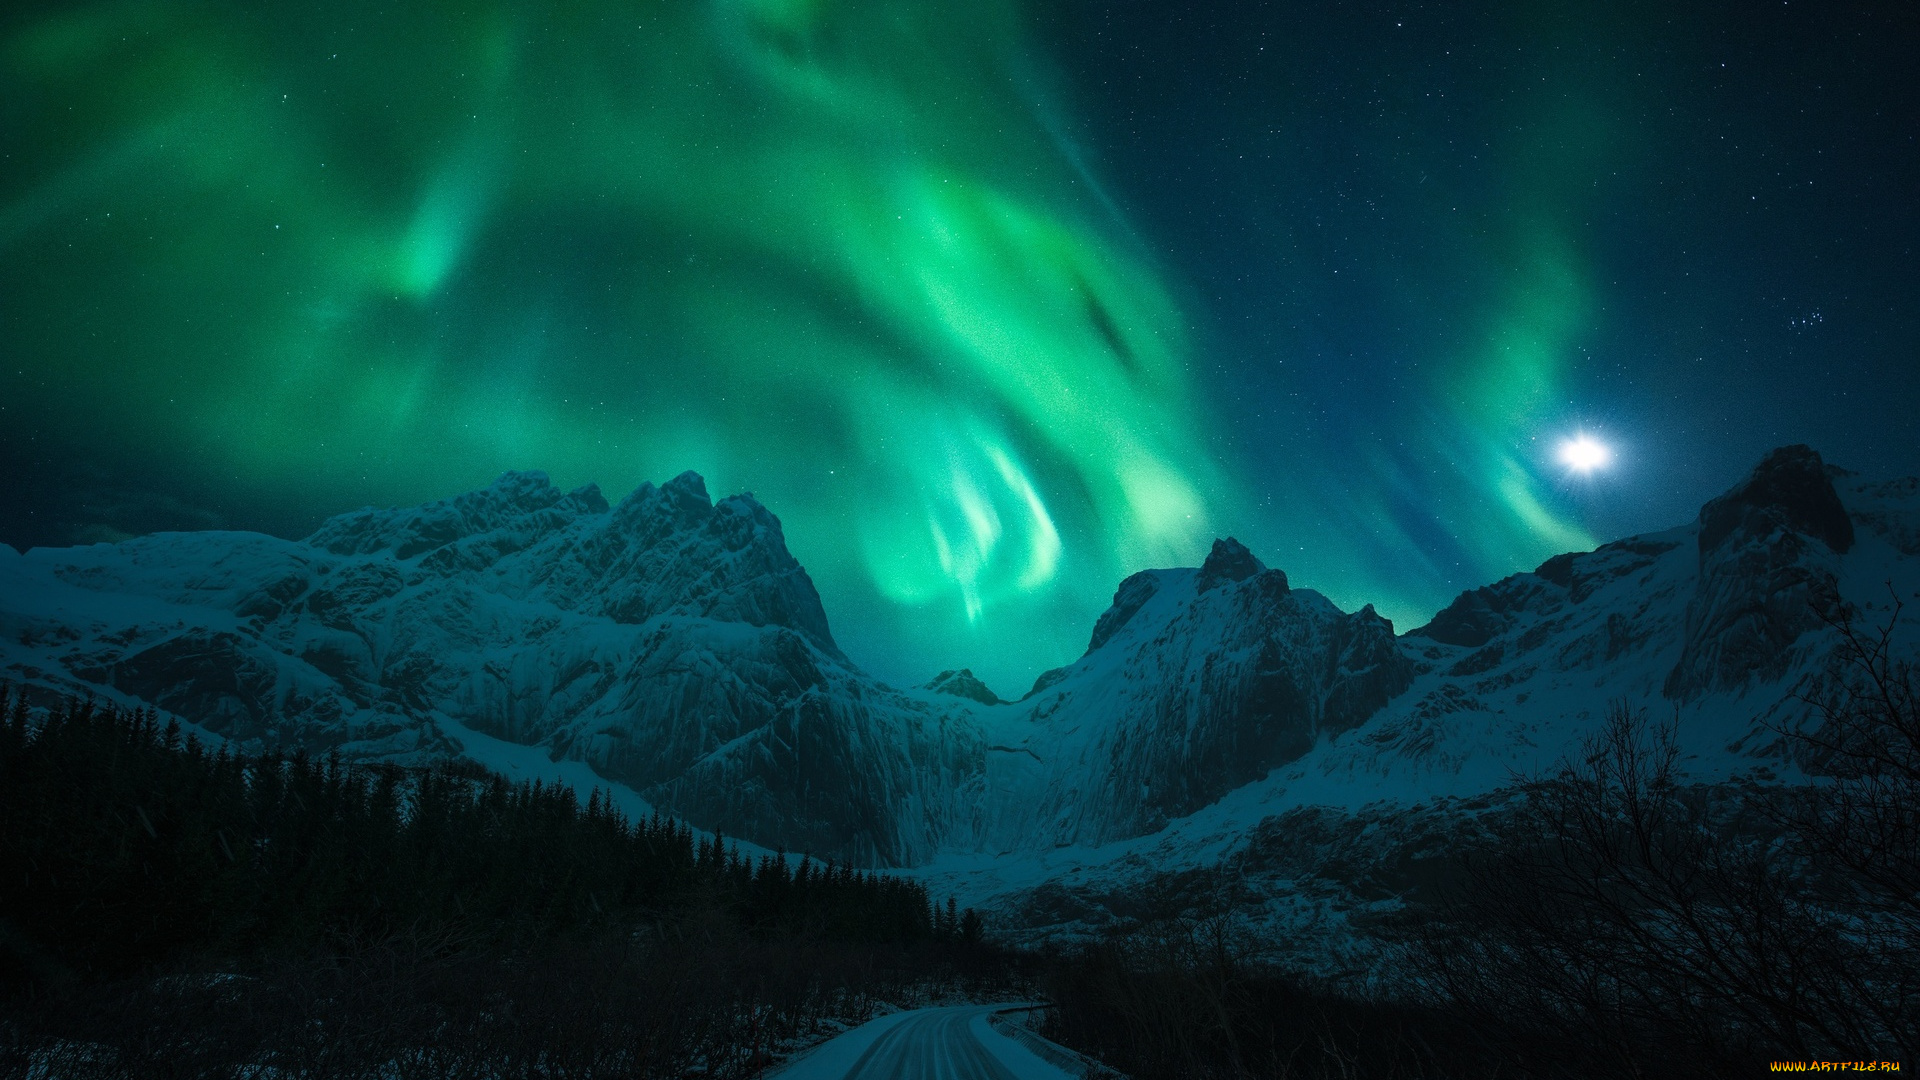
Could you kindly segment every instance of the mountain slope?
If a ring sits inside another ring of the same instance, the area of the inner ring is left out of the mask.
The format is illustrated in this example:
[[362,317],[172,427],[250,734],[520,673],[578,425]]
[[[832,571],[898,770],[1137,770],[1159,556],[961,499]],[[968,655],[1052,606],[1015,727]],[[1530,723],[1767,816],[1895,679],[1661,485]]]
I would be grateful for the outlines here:
[[1260,824],[1314,806],[1335,814],[1481,796],[1566,754],[1617,699],[1677,718],[1690,769],[1703,778],[1792,769],[1777,756],[1778,729],[1802,718],[1795,692],[1820,680],[1833,641],[1814,604],[1840,595],[1872,624],[1920,589],[1920,481],[1869,483],[1795,446],[1777,451],[1689,525],[1563,556],[1461,596],[1427,625],[1401,635],[1369,608],[1348,614],[1227,538],[1199,568],[1142,571],[1123,581],[1078,661],[1042,675],[1022,700],[1005,703],[965,670],[946,671],[921,690],[894,690],[860,671],[836,646],[814,585],[788,552],[777,519],[748,495],[712,502],[693,473],[610,504],[592,487],[562,493],[538,473],[509,473],[489,488],[419,507],[341,514],[302,542],[242,533],[163,533],[114,545],[0,554],[0,670],[30,686],[152,702],[246,745],[336,749],[349,758],[406,761],[456,755],[482,735],[581,763],[694,824],[765,844],[893,866],[927,863],[966,896],[1012,896],[1039,883],[1118,894],[1152,868],[1211,865],[1273,832]]
[[786,549],[777,520],[748,495],[711,502],[694,474],[641,488],[612,508],[591,487],[563,494],[538,473],[508,474],[489,488],[418,508],[342,514],[301,543],[239,533],[160,534],[113,545],[0,555],[5,666],[32,684],[116,693],[198,719],[217,734],[246,743],[338,750],[350,758],[405,761],[460,752],[444,721],[584,762],[658,806],[703,826],[765,843],[888,864],[920,860],[940,840],[958,794],[979,781],[985,751],[933,700],[896,693],[852,668],[833,641],[814,586]]
[[1201,569],[1147,570],[1127,578],[1096,625],[1086,654],[1072,665],[1043,674],[1023,702],[997,711],[988,724],[991,795],[980,841],[994,850],[1108,842],[1153,831],[1304,754],[1316,740],[1357,726],[1408,685],[1413,666],[1395,649],[1392,626],[1371,609],[1345,614],[1316,592],[1292,589],[1282,571],[1267,569],[1238,541],[1219,540]]
[[1609,705],[1619,701],[1676,724],[1686,775],[1699,782],[1792,778],[1799,768],[1784,752],[1782,733],[1808,721],[1810,710],[1800,695],[1825,685],[1838,638],[1820,615],[1843,599],[1863,629],[1892,623],[1894,644],[1909,655],[1920,645],[1920,479],[1873,482],[1827,466],[1807,447],[1788,447],[1768,455],[1752,473],[1688,525],[1550,559],[1540,567],[1463,594],[1426,625],[1399,637],[1394,646],[1410,673],[1405,689],[1359,724],[1316,741],[1302,754],[1148,835],[1074,834],[1067,845],[1014,861],[954,852],[930,868],[938,889],[951,889],[1036,934],[1093,927],[1149,909],[1153,897],[1181,896],[1187,876],[1229,867],[1234,889],[1287,928],[1286,940],[1308,941],[1307,922],[1343,941],[1347,925],[1422,889],[1441,853],[1437,840],[1505,799],[1516,777],[1547,771],[1597,729]]

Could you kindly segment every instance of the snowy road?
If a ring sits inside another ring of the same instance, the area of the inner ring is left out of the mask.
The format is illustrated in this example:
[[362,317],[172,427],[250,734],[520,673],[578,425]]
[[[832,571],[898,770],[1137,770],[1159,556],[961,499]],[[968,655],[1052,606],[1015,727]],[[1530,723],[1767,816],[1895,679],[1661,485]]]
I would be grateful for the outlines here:
[[845,1033],[819,1047],[784,1070],[771,1074],[779,1080],[1077,1080],[989,1026],[989,1017],[1009,1005],[976,1005],[913,1010],[882,1017]]

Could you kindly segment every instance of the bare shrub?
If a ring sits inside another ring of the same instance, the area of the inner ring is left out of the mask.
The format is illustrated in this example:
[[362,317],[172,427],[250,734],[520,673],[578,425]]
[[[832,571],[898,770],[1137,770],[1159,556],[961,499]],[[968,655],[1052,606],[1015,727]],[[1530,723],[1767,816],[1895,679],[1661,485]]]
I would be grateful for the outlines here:
[[1830,597],[1819,611],[1840,642],[1832,671],[1822,687],[1801,697],[1814,711],[1816,724],[1788,733],[1804,761],[1830,779],[1793,804],[1786,820],[1811,854],[1834,872],[1827,884],[1840,890],[1830,898],[1859,919],[1856,932],[1875,938],[1885,950],[1913,956],[1920,947],[1920,697],[1912,661],[1895,656],[1893,638],[1902,606],[1896,595],[1888,620],[1876,630],[1861,631],[1852,608]]
[[1159,920],[1056,959],[1045,986],[1055,1007],[1046,1014],[1046,1035],[1091,1055],[1136,1080],[1201,1080],[1256,1077],[1299,1078],[1369,1077],[1379,1080],[1420,1077],[1486,1075],[1490,1059],[1442,1012],[1407,1003],[1362,999],[1329,984],[1250,960],[1252,941],[1231,916],[1213,915]]
[[[1762,1058],[1898,1057],[1912,1047],[1911,977],[1858,897],[1856,860],[1835,858],[1834,846],[1897,815],[1898,794],[1864,812],[1849,806],[1868,802],[1845,783],[1781,793],[1751,788],[1682,784],[1674,729],[1622,704],[1610,708],[1604,728],[1557,775],[1527,784],[1520,808],[1502,827],[1497,848],[1478,862],[1416,954],[1426,990],[1482,1030],[1520,1073],[1657,1075],[1679,1059],[1710,1075],[1748,1075]],[[1835,707],[1855,715],[1868,706],[1850,698]]]

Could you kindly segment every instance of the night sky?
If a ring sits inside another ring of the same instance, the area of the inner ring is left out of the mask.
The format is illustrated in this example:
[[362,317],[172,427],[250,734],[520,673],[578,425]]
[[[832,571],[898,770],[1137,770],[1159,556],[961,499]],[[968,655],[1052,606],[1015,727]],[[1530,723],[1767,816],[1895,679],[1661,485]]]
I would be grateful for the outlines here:
[[[0,33],[0,536],[17,547],[108,540],[157,529],[228,527],[297,536],[342,509],[437,499],[525,468],[610,495],[693,468],[716,496],[749,489],[781,517],[851,656],[902,683],[964,664],[1008,696],[1077,654],[1120,577],[1143,567],[1198,563],[1214,536],[1234,534],[1299,584],[1414,626],[1458,592],[1572,549],[1685,521],[1776,444],[1807,441],[1839,465],[1885,475],[1919,472],[1920,9],[1911,3],[1251,4],[806,0],[537,4],[197,3],[9,4]],[[1589,473],[1561,462],[1561,445],[1584,434],[1611,454]]]

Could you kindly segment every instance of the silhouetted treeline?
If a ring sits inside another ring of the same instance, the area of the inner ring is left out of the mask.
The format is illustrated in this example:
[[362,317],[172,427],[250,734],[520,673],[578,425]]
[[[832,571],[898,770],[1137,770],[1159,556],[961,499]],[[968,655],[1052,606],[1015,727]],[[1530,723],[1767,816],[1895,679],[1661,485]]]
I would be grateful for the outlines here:
[[72,701],[33,724],[24,703],[0,689],[0,961],[8,978],[88,978],[139,972],[185,954],[228,956],[306,949],[318,943],[375,942],[400,933],[510,940],[608,926],[646,926],[693,909],[718,912],[755,938],[802,936],[840,942],[904,943],[960,934],[959,917],[934,908],[922,884],[829,864],[746,857],[720,840],[698,839],[685,825],[661,818],[629,823],[595,792],[583,808],[570,787],[507,781],[472,771],[353,767],[300,754],[249,756],[208,749],[150,713]]
[[253,1075],[264,1068],[289,1077],[552,1077],[753,1076],[785,1048],[869,1015],[877,1003],[1004,985],[1019,966],[980,942],[979,917],[932,901],[920,883],[807,859],[743,856],[736,847],[660,817],[630,823],[596,792],[583,805],[567,786],[509,783],[472,765],[411,769],[208,748],[151,713],[71,700],[38,714],[0,687],[0,1073],[84,1078]]

